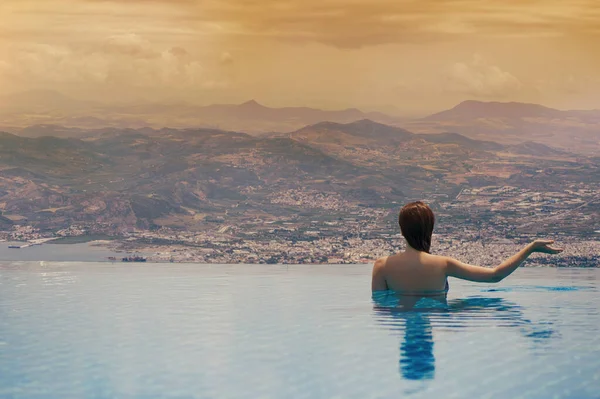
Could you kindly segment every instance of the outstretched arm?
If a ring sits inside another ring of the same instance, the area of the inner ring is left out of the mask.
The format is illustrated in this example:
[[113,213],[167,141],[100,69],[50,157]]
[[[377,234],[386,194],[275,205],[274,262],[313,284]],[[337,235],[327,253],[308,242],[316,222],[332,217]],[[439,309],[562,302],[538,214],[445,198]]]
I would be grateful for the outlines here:
[[555,242],[551,240],[537,240],[523,248],[523,249],[494,268],[490,268],[470,265],[466,264],[451,258],[447,258],[446,271],[446,275],[466,280],[481,282],[499,282],[517,269],[528,256],[535,252],[540,252],[550,254],[556,254],[562,252],[562,249],[550,246]]

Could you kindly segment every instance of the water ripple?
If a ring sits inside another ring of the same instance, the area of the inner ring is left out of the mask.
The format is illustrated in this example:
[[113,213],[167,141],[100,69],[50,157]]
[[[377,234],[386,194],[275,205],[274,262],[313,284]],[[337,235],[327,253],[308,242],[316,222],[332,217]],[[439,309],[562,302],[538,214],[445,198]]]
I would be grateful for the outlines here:
[[[595,332],[600,322],[597,288],[598,271],[585,271],[561,279],[542,269],[515,276],[498,286],[453,282],[449,298],[445,302],[426,298],[410,305],[391,294],[374,301],[369,293],[369,270],[363,265],[330,268],[287,266],[148,265],[124,268],[113,265],[56,264],[44,264],[0,265],[0,398],[16,398],[280,398],[453,398],[477,397],[498,398],[593,398],[600,390],[600,337]],[[578,287],[570,290],[554,290],[547,287]]]

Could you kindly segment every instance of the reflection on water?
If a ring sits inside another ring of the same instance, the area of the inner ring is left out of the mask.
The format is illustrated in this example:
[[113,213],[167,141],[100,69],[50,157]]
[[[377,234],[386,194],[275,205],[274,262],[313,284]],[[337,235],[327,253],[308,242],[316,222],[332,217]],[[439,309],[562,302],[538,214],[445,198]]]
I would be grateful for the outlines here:
[[405,319],[405,333],[400,348],[400,372],[403,377],[410,380],[433,379],[435,372],[435,358],[433,352],[434,344],[431,324],[429,318],[423,313],[415,312]]
[[426,380],[435,378],[434,332],[435,327],[450,328],[458,332],[467,327],[475,327],[481,324],[489,325],[491,322],[500,327],[518,328],[523,336],[531,338],[533,342],[540,342],[555,335],[555,331],[549,327],[552,323],[535,323],[524,317],[521,306],[502,298],[477,296],[447,301],[445,296],[428,297],[402,296],[390,291],[373,293],[374,311],[379,323],[394,331],[402,331],[403,335],[400,345],[399,373],[406,380]]

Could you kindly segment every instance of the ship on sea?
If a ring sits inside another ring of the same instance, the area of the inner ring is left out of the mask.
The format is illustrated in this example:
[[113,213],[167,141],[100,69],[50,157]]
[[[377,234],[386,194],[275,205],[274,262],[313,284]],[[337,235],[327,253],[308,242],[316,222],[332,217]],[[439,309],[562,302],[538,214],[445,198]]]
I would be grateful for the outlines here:
[[139,256],[130,256],[128,257],[124,257],[122,258],[122,262],[146,262],[146,258]]

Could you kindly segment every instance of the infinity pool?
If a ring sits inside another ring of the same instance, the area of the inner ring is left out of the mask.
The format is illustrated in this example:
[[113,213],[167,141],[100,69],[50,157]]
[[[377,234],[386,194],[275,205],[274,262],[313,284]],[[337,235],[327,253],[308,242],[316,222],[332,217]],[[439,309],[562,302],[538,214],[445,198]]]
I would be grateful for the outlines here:
[[0,263],[0,398],[179,398],[361,398],[600,398],[600,298],[599,291],[600,269],[520,269],[499,285],[478,284],[452,280],[447,306],[423,301],[411,312],[400,312],[370,298],[370,265],[316,266],[240,265],[130,265],[91,263]]

